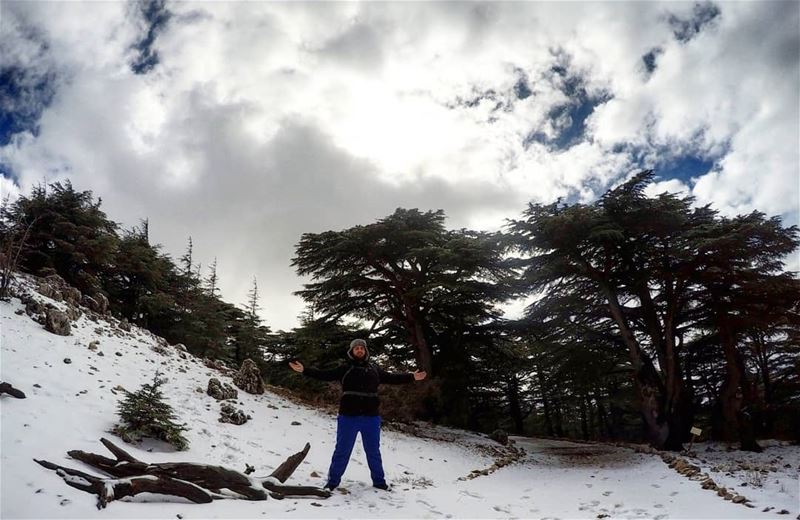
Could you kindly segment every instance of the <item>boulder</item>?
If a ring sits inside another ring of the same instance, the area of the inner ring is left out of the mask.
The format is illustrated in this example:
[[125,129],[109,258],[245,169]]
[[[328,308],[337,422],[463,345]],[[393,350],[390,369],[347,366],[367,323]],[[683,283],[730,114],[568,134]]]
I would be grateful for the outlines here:
[[123,318],[119,323],[119,328],[127,332],[131,331],[131,326],[127,319],[128,318]]
[[508,434],[505,430],[501,429],[497,429],[490,434],[489,438],[503,445],[508,445]]
[[219,420],[219,422],[235,424],[236,425],[241,425],[247,422],[251,418],[241,410],[237,410],[235,407],[228,403],[223,403],[221,406],[221,414]]
[[218,400],[234,399],[238,399],[238,392],[235,388],[228,384],[220,382],[217,378],[210,378],[206,392],[210,396]]
[[82,294],[80,290],[72,286],[68,286],[61,289],[61,293],[64,300],[73,304],[76,305],[80,304],[82,300]]
[[45,306],[36,300],[30,299],[25,304],[25,312],[30,316],[41,314],[45,312]]
[[45,326],[46,330],[52,333],[65,336],[70,335],[71,328],[70,325],[70,321],[66,313],[56,309],[48,308],[46,309]]
[[252,394],[263,394],[265,390],[264,384],[258,367],[254,361],[250,359],[245,359],[239,371],[233,376],[233,381],[236,386],[246,392]]
[[47,283],[42,282],[37,287],[37,291],[44,296],[52,299],[56,301],[61,301],[62,299],[61,293],[59,289]]
[[44,281],[49,285],[56,288],[61,289],[68,287],[67,282],[59,275],[54,273],[45,276]]
[[75,321],[79,319],[83,314],[81,310],[77,307],[68,303],[66,313],[71,321]]

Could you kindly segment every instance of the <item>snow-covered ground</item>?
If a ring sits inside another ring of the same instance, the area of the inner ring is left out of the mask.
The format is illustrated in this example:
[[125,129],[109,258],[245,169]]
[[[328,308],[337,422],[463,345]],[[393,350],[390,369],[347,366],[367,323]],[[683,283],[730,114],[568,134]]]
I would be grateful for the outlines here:
[[[102,436],[124,444],[109,432],[116,422],[116,406],[123,394],[114,388],[120,385],[131,391],[152,379],[157,368],[168,378],[163,392],[189,430],[190,450],[177,453],[154,441],[139,446],[123,445],[134,457],[151,462],[188,461],[212,463],[243,471],[246,463],[256,466],[256,475],[268,475],[274,467],[309,441],[312,450],[287,484],[322,486],[334,443],[335,421],[329,414],[302,406],[271,392],[254,397],[239,390],[239,404],[253,419],[241,426],[218,422],[220,404],[204,393],[210,376],[231,381],[192,357],[181,358],[178,349],[160,347],[156,337],[135,327],[124,333],[114,320],[93,322],[85,315],[73,323],[72,336],[55,336],[20,311],[25,307],[15,299],[0,304],[2,343],[0,377],[28,394],[24,400],[2,395],[0,410],[0,518],[207,518],[607,518],[794,518],[800,513],[797,471],[800,449],[773,442],[762,455],[727,453],[720,445],[698,445],[696,451],[715,480],[747,496],[754,508],[728,502],[669,468],[659,457],[619,447],[538,439],[514,438],[527,452],[521,461],[475,479],[464,479],[472,470],[490,467],[494,461],[485,448],[494,444],[482,435],[435,427],[425,429],[436,439],[417,437],[385,429],[382,438],[384,465],[393,489],[390,493],[371,488],[364,452],[358,444],[342,483],[344,488],[328,499],[310,498],[261,501],[221,500],[202,506],[158,495],[143,495],[110,503],[105,511],[96,509],[96,496],[68,487],[58,475],[34,463],[34,457],[95,474],[94,470],[68,457],[66,451],[75,449],[109,455],[98,441]],[[743,455],[777,470],[740,489],[743,477],[730,465]],[[87,348],[91,341],[100,341],[97,350]],[[785,508],[791,516],[775,515]],[[42,302],[58,304],[36,294]]]

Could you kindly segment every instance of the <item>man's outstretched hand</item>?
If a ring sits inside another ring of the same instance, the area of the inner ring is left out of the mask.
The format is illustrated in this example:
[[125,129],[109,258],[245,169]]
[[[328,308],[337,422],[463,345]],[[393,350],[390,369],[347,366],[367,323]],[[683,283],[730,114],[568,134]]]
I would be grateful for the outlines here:
[[304,367],[302,363],[298,361],[290,361],[289,364],[290,368],[299,373],[301,373],[304,371]]
[[426,378],[427,374],[425,371],[421,371],[417,370],[413,374],[415,380],[418,381],[422,380]]

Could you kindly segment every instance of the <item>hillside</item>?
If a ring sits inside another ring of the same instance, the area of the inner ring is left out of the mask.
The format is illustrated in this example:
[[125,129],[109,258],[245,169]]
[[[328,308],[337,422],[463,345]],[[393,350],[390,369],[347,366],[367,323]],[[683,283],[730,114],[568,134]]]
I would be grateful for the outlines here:
[[[310,441],[311,451],[289,482],[298,485],[322,486],[334,444],[335,422],[331,415],[298,404],[269,390],[260,396],[239,391],[237,406],[253,418],[241,426],[218,422],[220,404],[205,392],[210,376],[231,383],[231,378],[136,326],[125,331],[113,317],[98,317],[84,308],[68,336],[53,335],[25,313],[25,305],[15,298],[0,304],[2,336],[1,379],[26,392],[27,399],[0,398],[2,464],[0,517],[5,518],[304,518],[314,517],[459,518],[547,517],[570,518],[787,518],[776,514],[785,508],[793,519],[798,513],[798,448],[771,442],[761,455],[748,454],[750,466],[742,467],[738,452],[727,452],[722,445],[696,445],[696,451],[716,480],[748,497],[751,507],[726,501],[670,468],[657,456],[617,446],[515,437],[516,445],[525,449],[525,455],[515,463],[476,478],[465,478],[475,470],[493,467],[499,446],[482,435],[424,425],[415,426],[416,436],[385,428],[382,437],[383,462],[393,490],[389,493],[371,488],[363,450],[358,443],[339,491],[328,499],[310,498],[261,501],[219,500],[205,506],[153,494],[110,503],[105,511],[96,509],[96,497],[67,486],[59,476],[32,462],[35,458],[97,474],[91,468],[69,458],[65,452],[76,449],[108,455],[98,440],[106,436],[147,462],[188,461],[216,464],[243,471],[246,463],[255,466],[256,475],[266,475],[288,456]],[[182,421],[189,426],[190,449],[177,453],[159,441],[147,441],[138,446],[125,444],[109,432],[116,423],[116,407],[123,394],[117,387],[133,390],[152,379],[157,369],[168,379],[163,391]],[[66,305],[34,292],[34,279],[20,277],[22,287],[37,301],[66,310]]]

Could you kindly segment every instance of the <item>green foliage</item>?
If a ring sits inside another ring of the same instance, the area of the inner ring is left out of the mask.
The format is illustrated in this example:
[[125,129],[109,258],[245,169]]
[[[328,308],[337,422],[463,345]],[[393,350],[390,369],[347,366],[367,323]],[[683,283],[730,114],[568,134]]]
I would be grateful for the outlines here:
[[188,449],[189,442],[182,434],[189,429],[184,425],[178,424],[174,421],[177,417],[170,405],[165,401],[160,387],[166,382],[156,373],[152,383],[146,383],[136,392],[126,392],[126,397],[118,405],[118,414],[122,422],[115,427],[114,432],[127,442],[140,441],[144,436],[165,441],[181,451]]
[[[800,288],[795,274],[782,272],[784,258],[798,247],[797,227],[782,228],[780,220],[755,213],[730,219],[721,217],[709,207],[696,207],[692,198],[665,193],[655,197],[645,197],[645,190],[655,177],[651,171],[639,173],[592,204],[531,204],[520,220],[510,222],[511,241],[522,255],[518,261],[522,271],[520,286],[538,299],[528,310],[529,333],[540,343],[544,340],[555,373],[574,397],[596,392],[617,363],[631,376],[630,383],[650,398],[638,400],[655,444],[677,448],[685,437],[698,403],[719,402],[720,372],[728,384],[741,384],[745,406],[756,406],[745,363],[736,360],[753,354],[745,349],[747,337],[770,329],[775,339],[792,336],[789,330],[798,326],[796,311]],[[710,376],[693,366],[708,359],[715,363]]]
[[[77,192],[67,180],[66,182],[34,187],[31,196],[21,196],[13,204],[4,204],[0,210],[3,230],[27,229],[27,235],[19,256],[19,268],[38,275],[53,269],[69,283],[86,293],[94,293],[100,289],[100,279],[105,269],[110,265],[117,245],[117,224],[109,220],[100,208],[100,201],[95,202],[90,191]],[[6,237],[4,232],[2,238],[5,243]]]
[[398,347],[397,361],[407,361],[413,354],[419,367],[430,371],[437,346],[436,336],[451,328],[462,331],[497,318],[500,312],[494,306],[508,298],[510,268],[502,259],[503,244],[501,235],[464,230],[445,230],[443,211],[420,212],[416,209],[397,209],[395,213],[370,225],[353,227],[345,230],[302,235],[293,263],[299,274],[313,278],[299,293],[319,314],[322,320],[335,321],[346,316],[367,321],[372,335],[380,333],[384,345]]

